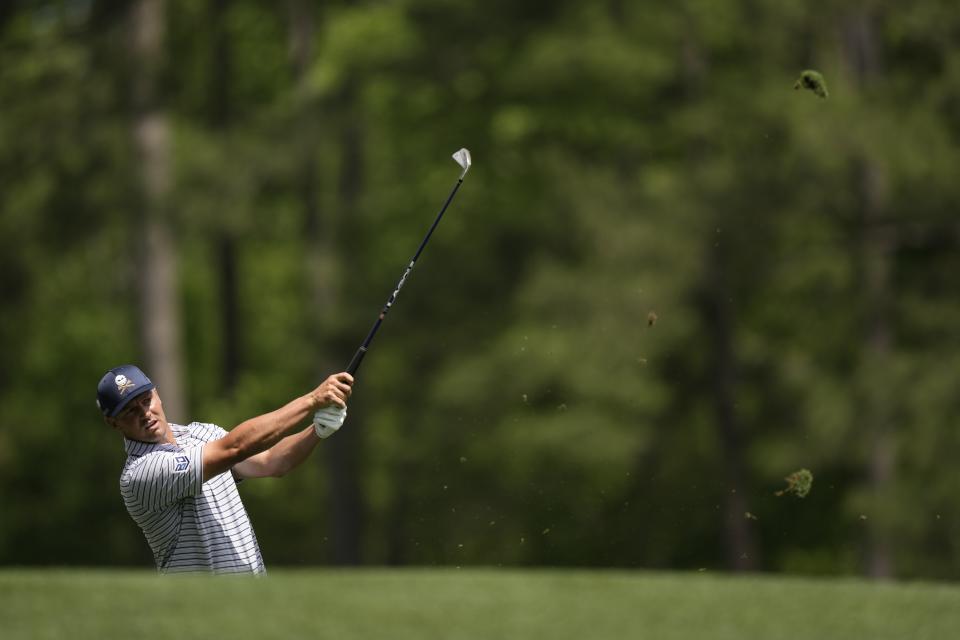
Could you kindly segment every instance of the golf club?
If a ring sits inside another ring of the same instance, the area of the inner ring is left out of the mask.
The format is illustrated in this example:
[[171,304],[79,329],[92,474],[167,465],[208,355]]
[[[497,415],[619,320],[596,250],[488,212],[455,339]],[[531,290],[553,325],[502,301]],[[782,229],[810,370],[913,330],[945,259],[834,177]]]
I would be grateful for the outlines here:
[[394,303],[398,294],[431,236],[463,181],[464,178],[471,166],[471,154],[466,148],[462,148],[451,156],[462,169],[458,179],[429,230],[407,266],[404,272],[365,339],[354,355],[346,370],[350,374],[354,376],[371,344],[386,315]]

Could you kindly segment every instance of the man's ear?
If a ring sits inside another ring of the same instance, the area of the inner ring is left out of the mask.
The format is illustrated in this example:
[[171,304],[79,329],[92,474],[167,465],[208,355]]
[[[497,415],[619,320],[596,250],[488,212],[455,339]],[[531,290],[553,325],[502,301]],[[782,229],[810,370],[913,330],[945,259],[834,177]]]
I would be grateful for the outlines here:
[[109,416],[104,416],[103,419],[105,424],[113,429],[118,429],[117,423],[115,418],[107,417]]

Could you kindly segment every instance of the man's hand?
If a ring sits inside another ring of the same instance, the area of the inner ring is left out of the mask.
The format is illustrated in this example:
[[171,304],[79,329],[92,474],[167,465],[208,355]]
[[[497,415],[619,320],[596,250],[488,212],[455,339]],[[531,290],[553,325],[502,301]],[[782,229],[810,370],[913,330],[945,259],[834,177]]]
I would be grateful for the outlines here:
[[347,411],[346,402],[352,391],[353,377],[348,373],[342,372],[330,376],[316,389],[310,394],[315,402],[316,411],[314,415],[313,424],[316,433],[319,438],[324,439],[336,432],[345,420]]
[[313,424],[316,434],[319,438],[324,439],[336,432],[342,425],[345,420],[347,413],[347,409],[343,407],[330,406],[316,411],[314,415]]
[[329,407],[333,407],[341,409],[346,409],[346,402],[352,391],[353,378],[349,373],[341,372],[330,376],[320,385],[309,394],[314,405],[313,409],[323,409]]

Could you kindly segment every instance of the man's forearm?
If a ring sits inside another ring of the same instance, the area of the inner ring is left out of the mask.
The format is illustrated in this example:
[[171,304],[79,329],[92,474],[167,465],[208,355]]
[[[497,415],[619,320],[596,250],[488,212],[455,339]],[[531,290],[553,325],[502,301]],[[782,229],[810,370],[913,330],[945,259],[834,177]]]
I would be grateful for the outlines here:
[[[286,437],[317,410],[332,406],[344,408],[351,391],[352,376],[344,371],[330,376],[314,390],[274,411],[248,420],[237,426],[224,437],[210,442],[203,449],[203,477],[205,481],[237,466],[254,456],[268,450]],[[247,472],[235,470],[239,477],[252,477]]]
[[295,428],[310,416],[317,406],[316,399],[309,394],[298,398],[277,410],[245,421],[233,429],[224,439],[224,444],[237,451],[241,460],[271,448],[282,440]]
[[283,439],[269,450],[271,471],[270,475],[278,477],[286,474],[306,460],[320,440],[315,431],[314,427],[310,426],[301,431]]

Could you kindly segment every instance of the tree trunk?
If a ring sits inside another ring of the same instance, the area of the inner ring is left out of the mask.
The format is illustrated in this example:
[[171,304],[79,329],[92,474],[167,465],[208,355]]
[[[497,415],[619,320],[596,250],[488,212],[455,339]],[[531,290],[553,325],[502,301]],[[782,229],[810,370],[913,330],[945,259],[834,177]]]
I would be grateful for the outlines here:
[[137,0],[131,8],[131,22],[133,70],[133,135],[139,161],[142,200],[140,209],[144,225],[135,231],[144,241],[141,268],[140,297],[140,311],[147,369],[157,388],[161,391],[167,416],[175,422],[188,419],[181,381],[182,362],[179,300],[177,282],[177,258],[173,245],[167,211],[171,182],[169,122],[159,100],[159,77],[162,64],[165,10],[165,0]]
[[[892,330],[889,319],[889,308],[892,295],[890,282],[891,254],[896,241],[891,227],[884,228],[876,219],[881,210],[881,191],[879,169],[868,160],[862,167],[861,193],[864,197],[864,229],[862,252],[866,306],[865,331],[863,347],[863,370],[867,377],[863,391],[864,410],[862,414],[866,430],[870,435],[868,474],[872,503],[881,509],[893,481],[896,458],[896,443],[893,431],[891,399],[893,391],[886,382],[885,374],[889,366],[892,347]],[[874,578],[890,578],[894,572],[891,543],[886,517],[868,519],[867,562],[867,574]]]
[[[893,482],[896,457],[896,445],[892,428],[891,390],[885,378],[889,365],[892,346],[892,329],[890,321],[892,254],[896,245],[895,228],[884,223],[886,195],[885,172],[877,161],[864,155],[855,158],[854,188],[860,199],[860,268],[864,305],[864,329],[860,367],[862,374],[857,401],[861,409],[862,429],[869,444],[867,467],[867,477],[873,505],[881,510],[885,496]],[[877,40],[875,17],[861,10],[853,15],[844,23],[844,50],[846,62],[859,86],[864,87],[880,74],[881,64]],[[866,520],[866,573],[873,578],[889,578],[894,572],[891,541],[887,524],[883,515]]]
[[4,29],[7,23],[16,11],[16,7],[14,2],[5,2],[0,4],[0,33]]
[[[332,215],[328,215],[321,209],[318,184],[320,170],[317,149],[319,142],[317,112],[308,105],[301,104],[295,121],[297,141],[296,146],[300,163],[299,191],[303,208],[304,236],[307,240],[307,259],[314,300],[314,326],[321,330],[331,330],[335,324],[337,304],[337,219]],[[313,4],[305,0],[288,0],[290,23],[290,50],[298,92],[301,100],[307,89],[307,74],[313,53],[313,41],[316,28]],[[318,373],[330,374],[332,363],[325,363]]]
[[[228,395],[235,389],[242,363],[241,327],[239,281],[237,269],[238,244],[235,231],[229,225],[218,230],[214,241],[218,263],[218,281],[220,293],[219,307],[221,322],[221,390]],[[211,68],[210,73],[208,122],[213,133],[223,138],[228,132],[231,117],[229,89],[232,77],[231,52],[225,26],[225,14],[231,0],[212,0],[210,7],[210,22],[213,26]]]
[[[743,439],[735,410],[736,360],[734,341],[733,315],[730,302],[731,293],[727,282],[728,264],[723,247],[710,236],[704,249],[704,270],[700,306],[703,322],[708,332],[710,354],[708,367],[709,397],[712,404],[720,447],[723,485],[722,519],[724,547],[728,568],[739,571],[755,570],[759,565],[753,532],[745,515],[747,508],[744,498],[744,484]],[[691,102],[698,101],[703,79],[708,71],[708,63],[694,35],[695,31],[691,26],[680,50],[681,66],[684,71],[686,96]],[[694,174],[708,144],[704,141],[691,143],[689,151],[689,163]],[[723,226],[719,208],[715,227]]]
[[[362,490],[360,484],[360,458],[363,446],[362,420],[358,420],[358,412],[353,410],[351,428],[338,436],[333,446],[326,448],[329,460],[334,552],[333,561],[337,564],[352,565],[361,563],[361,545],[363,537],[364,514]],[[341,214],[345,216],[355,216],[363,182],[362,130],[351,110],[356,101],[354,84],[350,80],[341,97],[341,111],[344,115],[344,124],[339,136],[340,156],[340,175],[338,190]]]
[[[337,217],[323,211],[319,200],[316,112],[303,107],[297,121],[298,138],[307,142],[300,149],[301,168],[300,188],[304,217],[304,227],[308,245],[307,257],[312,283],[316,326],[326,337],[337,328],[338,288]],[[361,563],[364,514],[360,477],[360,453],[362,449],[362,418],[356,407],[351,407],[348,426],[324,444],[324,459],[328,473],[331,562],[337,565],[356,565]],[[337,105],[345,123],[339,135],[340,163],[340,180],[338,186],[338,216],[349,216],[355,214],[363,180],[362,135],[351,113],[356,93],[350,84],[343,90]],[[290,30],[290,49],[299,92],[304,93],[315,30],[314,6],[305,0],[289,0]],[[338,363],[321,350],[317,357],[318,375],[323,376],[343,369],[345,363]]]
[[747,508],[744,498],[744,484],[743,441],[735,410],[736,362],[733,337],[733,323],[729,288],[726,282],[726,268],[721,249],[715,246],[708,249],[705,279],[706,287],[703,304],[704,319],[709,333],[710,351],[709,377],[723,468],[723,528],[727,566],[738,571],[755,570],[759,565],[753,533],[745,516]]
[[237,258],[238,252],[236,236],[229,230],[219,230],[216,238],[220,294],[221,332],[222,347],[221,356],[221,390],[228,395],[234,391],[239,375],[242,353],[241,342],[240,297],[239,292]]

